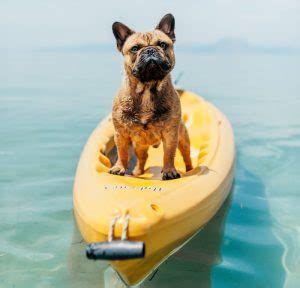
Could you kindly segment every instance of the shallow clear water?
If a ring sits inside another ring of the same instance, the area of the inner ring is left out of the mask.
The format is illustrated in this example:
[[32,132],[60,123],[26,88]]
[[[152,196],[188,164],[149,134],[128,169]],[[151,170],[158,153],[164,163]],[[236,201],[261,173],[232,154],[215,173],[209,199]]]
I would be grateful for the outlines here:
[[[205,228],[182,249],[166,261],[155,274],[150,276],[141,287],[300,287],[300,203],[299,199],[300,187],[300,106],[299,55],[245,54],[193,54],[181,52],[177,54],[177,67],[173,74],[175,78],[181,70],[185,72],[179,85],[198,93],[219,107],[230,119],[234,127],[237,150],[237,162],[235,182],[230,197],[219,212]],[[0,287],[121,287],[114,273],[103,263],[88,262],[84,256],[84,244],[74,228],[72,210],[72,187],[75,170],[82,148],[93,128],[110,110],[113,96],[121,80],[121,57],[116,53],[31,53],[1,57],[0,82],[0,194]]]

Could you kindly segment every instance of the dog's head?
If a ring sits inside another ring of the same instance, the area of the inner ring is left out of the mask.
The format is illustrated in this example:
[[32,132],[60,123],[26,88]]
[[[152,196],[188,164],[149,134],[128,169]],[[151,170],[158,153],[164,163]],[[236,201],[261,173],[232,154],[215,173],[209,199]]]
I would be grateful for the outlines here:
[[173,68],[175,64],[175,59],[173,47],[175,40],[175,35],[174,31],[175,27],[175,20],[172,14],[166,14],[161,20],[153,32],[135,32],[120,22],[115,22],[112,26],[113,32],[117,42],[117,48],[124,56],[124,62],[126,73],[137,78],[142,82],[162,80]]

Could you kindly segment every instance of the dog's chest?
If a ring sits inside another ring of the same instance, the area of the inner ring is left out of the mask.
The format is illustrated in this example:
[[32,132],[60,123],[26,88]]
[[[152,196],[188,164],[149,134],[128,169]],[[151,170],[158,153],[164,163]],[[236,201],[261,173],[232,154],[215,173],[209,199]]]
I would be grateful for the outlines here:
[[158,97],[161,97],[161,95],[154,94],[150,89],[145,89],[137,98],[133,99],[126,104],[127,108],[122,110],[123,118],[124,122],[132,126],[136,126],[136,128],[142,128],[146,130],[149,129],[150,125],[166,119],[169,111],[169,109],[165,107]]
[[150,92],[148,88],[143,94],[141,98],[141,101],[139,109],[138,117],[140,121],[142,124],[147,123],[152,119],[156,109],[155,104],[154,100],[153,102],[153,97]]

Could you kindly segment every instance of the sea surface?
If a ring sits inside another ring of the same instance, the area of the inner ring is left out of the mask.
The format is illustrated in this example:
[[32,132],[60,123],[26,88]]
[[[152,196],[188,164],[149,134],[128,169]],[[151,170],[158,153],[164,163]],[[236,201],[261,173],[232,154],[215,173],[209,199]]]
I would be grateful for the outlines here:
[[[182,287],[251,288],[256,287],[271,288],[284,287],[295,288],[300,287],[300,99],[300,54],[252,53],[231,54],[178,51],[176,68],[173,73],[173,80],[183,71],[179,85],[201,95],[221,109],[229,118],[234,128],[237,151],[237,162],[234,186],[229,198],[215,217],[187,245],[161,265],[140,287]],[[40,288],[55,287],[114,288],[123,286],[115,274],[105,263],[86,261],[84,254],[84,244],[74,225],[72,206],[72,188],[75,171],[81,151],[89,135],[100,120],[110,111],[113,98],[122,78],[122,58],[116,51],[28,51],[0,55],[0,80],[0,287]]]

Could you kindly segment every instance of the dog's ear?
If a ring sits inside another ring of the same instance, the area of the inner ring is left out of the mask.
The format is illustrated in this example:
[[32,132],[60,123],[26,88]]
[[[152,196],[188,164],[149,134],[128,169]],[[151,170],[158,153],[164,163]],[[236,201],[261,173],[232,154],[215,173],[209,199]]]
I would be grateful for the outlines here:
[[125,25],[119,22],[114,22],[112,26],[112,30],[117,42],[117,47],[120,52],[127,38],[135,32],[133,31]]
[[161,19],[159,23],[156,27],[156,29],[160,30],[170,37],[173,42],[175,42],[176,39],[174,31],[175,29],[175,19],[173,15],[169,13],[170,14],[167,14]]

